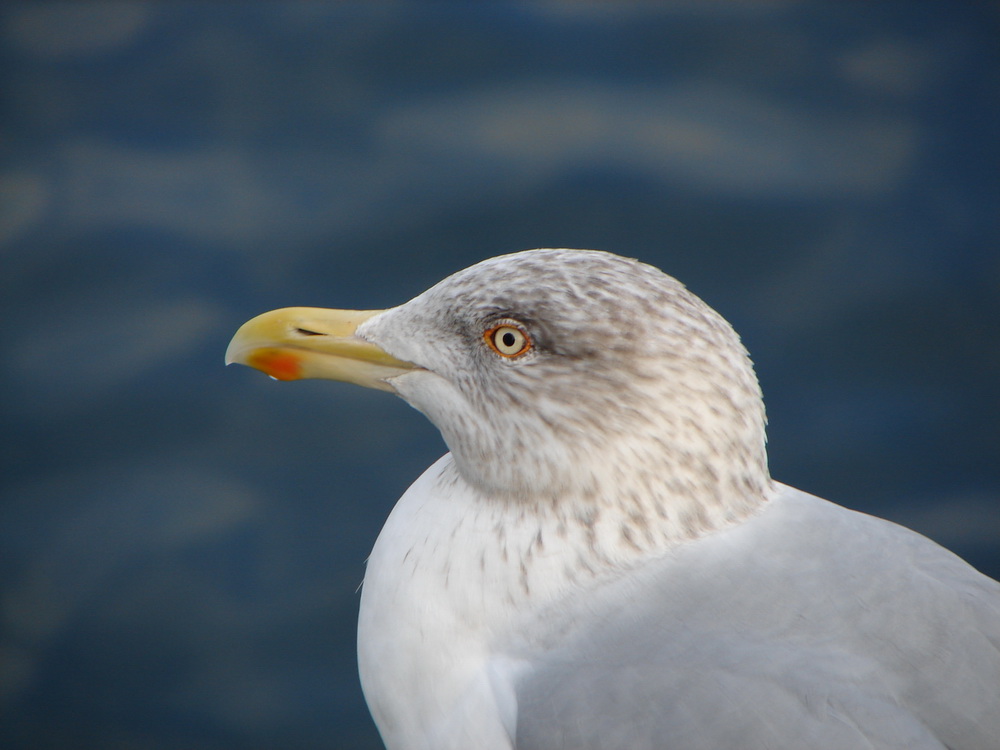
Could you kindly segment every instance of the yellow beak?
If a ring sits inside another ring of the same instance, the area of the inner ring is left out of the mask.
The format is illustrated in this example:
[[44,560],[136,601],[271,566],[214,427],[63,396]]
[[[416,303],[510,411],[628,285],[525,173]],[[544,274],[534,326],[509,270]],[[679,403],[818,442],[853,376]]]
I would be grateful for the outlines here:
[[396,359],[380,348],[354,335],[358,325],[383,311],[362,311],[299,307],[292,307],[270,311],[253,318],[240,327],[228,346],[225,358],[226,364],[239,363],[258,369],[278,380],[293,380],[309,378],[333,379],[387,391],[393,390],[385,379],[418,368],[414,364]]

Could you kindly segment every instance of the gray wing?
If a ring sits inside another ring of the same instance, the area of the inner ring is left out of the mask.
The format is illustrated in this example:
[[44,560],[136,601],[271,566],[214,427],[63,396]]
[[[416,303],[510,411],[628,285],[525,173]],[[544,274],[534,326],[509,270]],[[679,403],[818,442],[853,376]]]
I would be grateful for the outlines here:
[[525,658],[531,664],[517,685],[517,746],[520,750],[597,749],[844,748],[948,748],[952,750],[998,750],[1000,746],[1000,585],[926,538],[891,523],[850,511],[785,487],[763,513],[742,526],[686,546],[652,566],[610,584],[546,621],[546,635]]

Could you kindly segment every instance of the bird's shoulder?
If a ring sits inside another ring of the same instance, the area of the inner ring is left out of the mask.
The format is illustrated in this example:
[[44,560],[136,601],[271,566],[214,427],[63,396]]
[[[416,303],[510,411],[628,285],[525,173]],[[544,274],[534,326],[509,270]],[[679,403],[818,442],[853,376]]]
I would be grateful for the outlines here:
[[933,542],[899,525],[849,510],[779,484],[767,507],[747,522],[680,547],[544,614],[546,634],[527,649],[518,682],[518,747],[816,747],[920,747],[991,748],[1000,734],[1000,586]]

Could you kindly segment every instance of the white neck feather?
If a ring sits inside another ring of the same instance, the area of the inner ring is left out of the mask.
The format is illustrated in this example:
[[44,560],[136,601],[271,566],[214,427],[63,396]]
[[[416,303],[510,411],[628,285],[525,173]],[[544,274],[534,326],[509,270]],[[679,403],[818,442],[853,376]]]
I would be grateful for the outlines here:
[[[593,512],[588,502],[530,506],[486,497],[463,481],[450,454],[433,464],[398,502],[383,529],[368,562],[359,617],[359,663],[365,696],[390,750],[396,742],[410,749],[416,737],[428,738],[426,748],[462,748],[495,740],[494,747],[508,747],[514,718],[502,681],[489,680],[495,655],[515,648],[525,632],[524,622],[582,588],[588,588],[643,559],[666,552],[680,540],[665,532],[654,534],[638,531],[630,512],[611,504]],[[465,727],[476,727],[476,738],[464,735]]]

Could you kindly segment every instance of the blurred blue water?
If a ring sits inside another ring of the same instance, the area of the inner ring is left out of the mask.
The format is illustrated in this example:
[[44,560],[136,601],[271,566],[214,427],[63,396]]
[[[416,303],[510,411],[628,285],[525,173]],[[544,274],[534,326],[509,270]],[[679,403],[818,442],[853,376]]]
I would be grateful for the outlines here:
[[7,443],[0,455],[0,746],[15,748],[248,748],[379,747],[356,680],[353,631],[364,558],[396,496],[444,449],[433,428],[401,401],[329,382],[276,385],[249,370],[220,366],[228,338],[253,313],[290,304],[380,308],[403,301],[454,270],[493,254],[538,246],[596,247],[639,257],[680,278],[734,323],[754,356],[769,405],[772,473],[784,482],[917,528],[1000,577],[1000,139],[1000,21],[991,3],[828,3],[789,2],[623,4],[23,3],[0,7],[0,308],[5,356],[0,386]]

